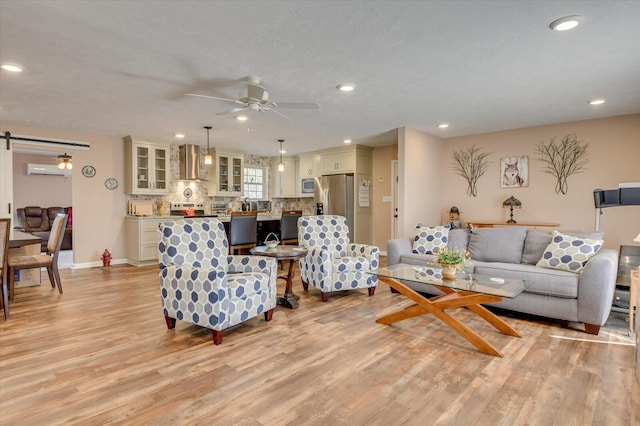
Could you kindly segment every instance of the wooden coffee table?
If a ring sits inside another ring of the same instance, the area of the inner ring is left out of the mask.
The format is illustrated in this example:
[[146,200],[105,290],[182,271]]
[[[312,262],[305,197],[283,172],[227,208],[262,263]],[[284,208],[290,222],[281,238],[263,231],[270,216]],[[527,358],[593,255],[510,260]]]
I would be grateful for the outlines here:
[[286,280],[286,286],[284,294],[278,297],[277,303],[291,309],[297,309],[299,305],[298,301],[299,297],[293,293],[292,287],[296,261],[308,253],[308,249],[303,247],[288,245],[279,245],[274,248],[269,248],[266,246],[260,246],[250,249],[251,254],[265,256],[273,257],[279,260],[289,260],[289,266],[287,275],[278,276],[277,278]]
[[[503,320],[485,308],[481,304],[502,301],[504,297],[509,298],[515,298],[534,282],[511,279],[504,279],[473,274],[459,274],[455,280],[442,279],[441,267],[418,266],[405,264],[395,264],[372,273],[377,275],[378,279],[416,303],[402,310],[377,319],[376,322],[389,325],[402,320],[431,313],[467,340],[482,352],[502,358],[502,353],[478,334],[462,323],[444,311],[448,309],[465,307],[482,318],[504,334],[517,337],[522,337],[520,333],[509,325]],[[418,289],[422,286],[434,286],[446,294],[430,298],[426,297],[404,283],[411,283],[411,286]]]

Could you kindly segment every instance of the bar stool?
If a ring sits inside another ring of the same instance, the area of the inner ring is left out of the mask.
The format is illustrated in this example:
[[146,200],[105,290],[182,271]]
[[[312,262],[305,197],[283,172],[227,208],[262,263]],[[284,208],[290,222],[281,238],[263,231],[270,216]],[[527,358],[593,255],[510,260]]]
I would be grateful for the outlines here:
[[281,244],[285,245],[289,244],[298,245],[298,226],[297,224],[298,218],[302,216],[302,210],[288,210],[282,212],[282,215],[280,223],[280,238]]
[[257,246],[257,212],[232,212],[230,220],[229,231],[230,236],[229,249],[230,254],[234,255],[239,253],[243,249],[249,249]]

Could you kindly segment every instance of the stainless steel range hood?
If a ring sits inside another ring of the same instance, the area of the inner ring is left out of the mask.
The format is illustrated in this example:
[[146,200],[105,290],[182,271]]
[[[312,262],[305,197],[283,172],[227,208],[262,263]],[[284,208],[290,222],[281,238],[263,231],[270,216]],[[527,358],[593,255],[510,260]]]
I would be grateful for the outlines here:
[[190,144],[179,145],[179,180],[200,180],[200,154],[200,148],[198,145]]

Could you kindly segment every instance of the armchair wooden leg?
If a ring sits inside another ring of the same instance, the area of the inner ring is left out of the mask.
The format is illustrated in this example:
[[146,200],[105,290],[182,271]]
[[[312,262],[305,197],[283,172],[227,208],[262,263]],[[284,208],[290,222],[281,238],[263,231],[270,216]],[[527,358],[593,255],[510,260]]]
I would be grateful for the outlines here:
[[165,316],[165,319],[168,329],[175,329],[176,319]]
[[368,290],[368,294],[370,297],[374,295],[375,293],[376,287],[369,287]]
[[585,332],[589,334],[596,335],[598,335],[599,334],[600,326],[593,324],[589,324],[585,323]]
[[273,314],[274,310],[273,308],[269,310],[265,312],[264,311],[264,316],[266,321],[271,321]]
[[308,283],[303,280],[302,279],[302,283],[304,291],[308,291]]
[[213,340],[214,344],[217,345],[221,344],[224,336],[224,330],[212,330]]
[[329,292],[322,292],[322,302],[327,302],[329,298]]

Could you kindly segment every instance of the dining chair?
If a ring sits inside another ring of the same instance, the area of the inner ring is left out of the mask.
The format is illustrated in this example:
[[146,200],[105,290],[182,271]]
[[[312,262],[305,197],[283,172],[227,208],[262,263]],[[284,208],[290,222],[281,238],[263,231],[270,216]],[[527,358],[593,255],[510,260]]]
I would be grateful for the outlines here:
[[10,319],[8,294],[9,295],[7,284],[8,276],[8,256],[9,240],[11,225],[11,218],[2,218],[0,221],[0,285],[1,300],[4,311],[5,320]]
[[9,283],[9,300],[13,300],[15,289],[15,270],[32,269],[46,267],[52,288],[57,285],[60,294],[63,294],[62,284],[59,273],[58,266],[58,257],[63,238],[67,220],[67,214],[59,214],[54,220],[48,241],[46,254],[28,255],[8,255],[8,261]]
[[230,254],[234,255],[239,253],[244,249],[249,249],[257,246],[257,212],[253,211],[254,212],[231,212],[230,225],[229,224],[230,229],[229,248]]
[[302,210],[286,210],[282,212],[280,224],[280,238],[281,244],[285,245],[289,244],[298,245],[298,218],[302,216]]

